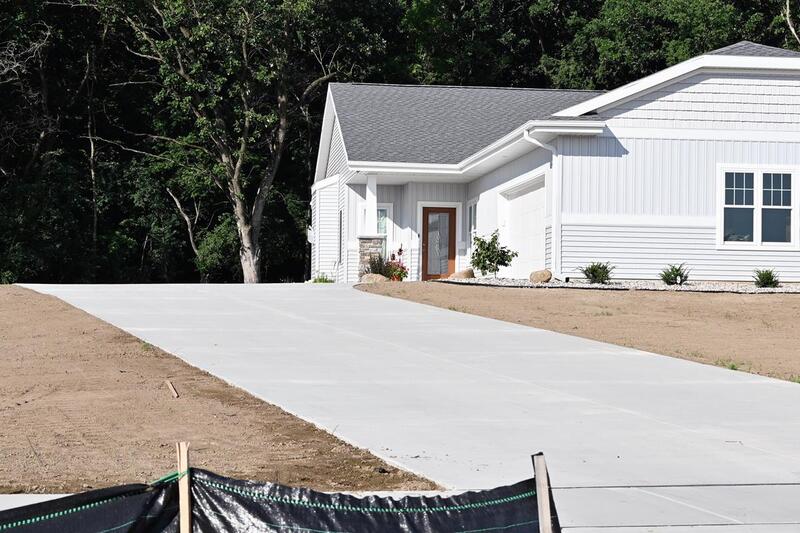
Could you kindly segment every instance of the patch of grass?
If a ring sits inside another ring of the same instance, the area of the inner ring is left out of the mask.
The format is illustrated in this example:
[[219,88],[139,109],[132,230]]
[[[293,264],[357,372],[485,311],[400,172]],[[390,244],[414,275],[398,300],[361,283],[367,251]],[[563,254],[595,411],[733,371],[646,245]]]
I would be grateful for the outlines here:
[[660,273],[660,277],[663,282],[668,285],[683,285],[689,278],[690,270],[685,267],[685,263],[681,263],[680,265],[669,265]]
[[759,288],[777,288],[780,284],[779,275],[772,269],[756,269],[753,275],[755,286]]
[[151,351],[155,350],[155,347],[151,344],[147,342],[141,340],[140,344],[141,348],[146,351]]
[[800,375],[792,375],[787,378],[788,381],[795,383],[800,384]]
[[324,273],[320,273],[319,275],[314,278],[313,277],[312,283],[333,283],[334,281],[332,278],[328,277],[328,275]]
[[594,314],[594,316],[604,316],[608,317],[613,316],[613,313],[610,311],[606,310],[602,310]]
[[749,370],[745,369],[743,364],[735,361],[731,359],[717,359],[714,364],[718,366],[726,368],[730,370],[738,371],[740,370],[747,371]]

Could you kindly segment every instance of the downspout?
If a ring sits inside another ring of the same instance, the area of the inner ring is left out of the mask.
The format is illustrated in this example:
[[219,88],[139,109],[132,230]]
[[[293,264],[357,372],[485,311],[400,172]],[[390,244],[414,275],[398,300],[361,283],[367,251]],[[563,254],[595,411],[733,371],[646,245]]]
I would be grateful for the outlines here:
[[531,136],[529,130],[525,129],[523,133],[524,140],[538,147],[547,150],[552,153],[551,166],[552,198],[551,241],[552,266],[553,276],[558,279],[563,279],[561,268],[561,175],[561,158],[556,147],[550,144],[541,141]]

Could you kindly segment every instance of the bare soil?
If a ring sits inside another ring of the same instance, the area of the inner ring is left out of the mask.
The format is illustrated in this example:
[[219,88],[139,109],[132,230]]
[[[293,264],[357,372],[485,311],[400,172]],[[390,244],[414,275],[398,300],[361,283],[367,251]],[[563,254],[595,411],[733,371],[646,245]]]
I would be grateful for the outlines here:
[[[0,492],[34,492],[65,493],[124,483],[152,481],[176,468],[174,442],[185,439],[191,442],[191,465],[234,477],[306,486],[320,490],[435,490],[435,484],[386,464],[366,451],[355,448],[272,405],[266,403],[55,298],[14,286],[0,286]],[[164,382],[170,378],[181,396],[176,400]]]
[[745,294],[512,288],[469,286],[430,282],[361,284],[357,287],[367,292],[400,298],[454,310],[635,348],[647,351],[793,381],[800,381],[800,294]]

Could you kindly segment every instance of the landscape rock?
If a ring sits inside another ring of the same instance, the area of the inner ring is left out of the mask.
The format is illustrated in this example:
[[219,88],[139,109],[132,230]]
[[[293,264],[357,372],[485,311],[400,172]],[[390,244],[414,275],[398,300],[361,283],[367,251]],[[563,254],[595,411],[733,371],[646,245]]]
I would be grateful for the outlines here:
[[552,272],[547,269],[535,271],[531,273],[529,279],[531,283],[547,283],[551,281],[552,277]]
[[360,279],[361,283],[369,283],[388,282],[389,278],[380,274],[369,273],[362,275]]
[[467,268],[467,269],[455,272],[450,275],[448,279],[470,279],[475,278],[474,270],[471,268]]

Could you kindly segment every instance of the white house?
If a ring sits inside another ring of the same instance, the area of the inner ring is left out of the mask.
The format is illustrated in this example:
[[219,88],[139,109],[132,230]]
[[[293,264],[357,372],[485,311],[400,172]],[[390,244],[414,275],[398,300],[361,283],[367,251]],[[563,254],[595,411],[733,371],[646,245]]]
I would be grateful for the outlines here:
[[357,282],[365,255],[377,249],[390,253],[402,247],[411,280],[438,278],[468,266],[472,236],[499,230],[502,241],[520,254],[502,276],[524,278],[533,270],[549,267],[557,278],[579,275],[576,268],[593,261],[612,262],[617,278],[654,279],[667,264],[686,262],[696,279],[749,280],[754,268],[774,268],[785,281],[800,281],[800,53],[746,42],[741,42],[689,60],[609,92],[433,86],[334,84],[329,85],[312,198],[312,277],[323,273],[341,282]]

